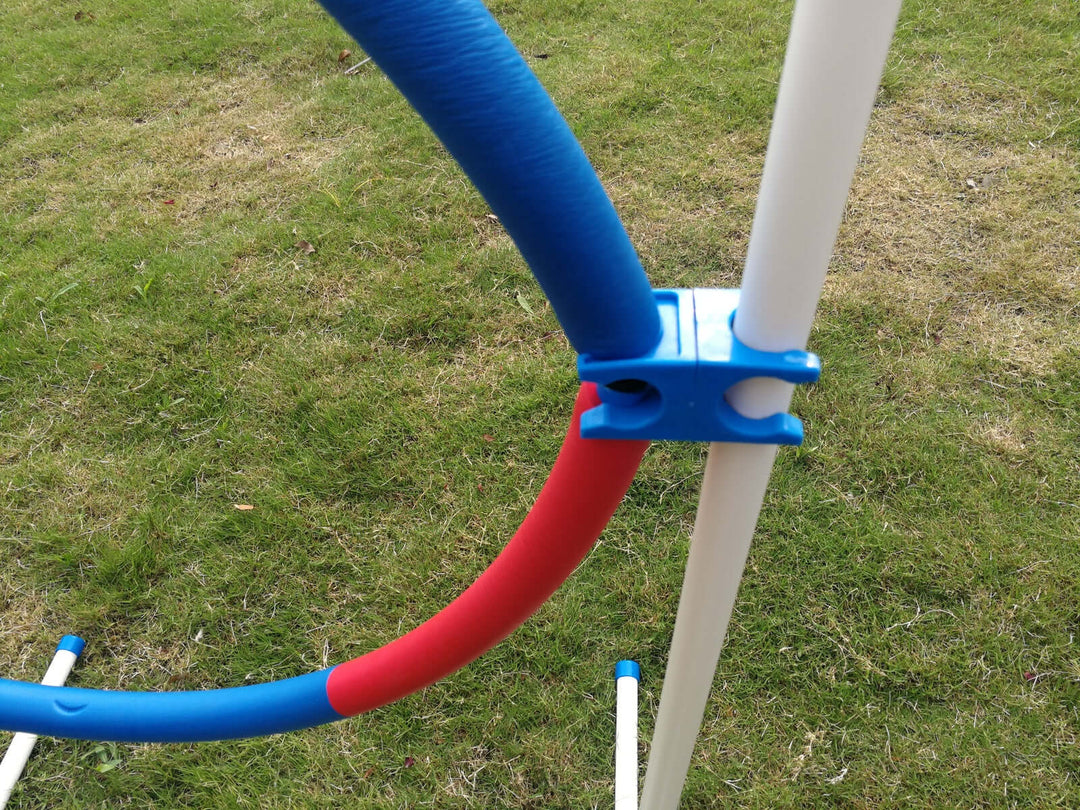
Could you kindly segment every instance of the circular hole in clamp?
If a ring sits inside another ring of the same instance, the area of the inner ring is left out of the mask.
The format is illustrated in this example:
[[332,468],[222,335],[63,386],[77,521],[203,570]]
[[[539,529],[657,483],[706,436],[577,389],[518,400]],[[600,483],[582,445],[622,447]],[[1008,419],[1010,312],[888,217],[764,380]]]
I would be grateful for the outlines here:
[[651,387],[648,383],[643,380],[637,379],[623,379],[609,383],[606,387],[623,394],[641,394]]
[[620,407],[628,407],[636,405],[642,402],[652,394],[657,393],[655,388],[646,381],[638,379],[624,379],[614,381],[605,385],[598,386],[598,393],[603,402]]
[[598,393],[602,402],[620,410],[619,420],[624,428],[637,428],[653,422],[661,410],[661,395],[658,389],[646,381],[638,379],[621,379],[605,385],[598,386]]

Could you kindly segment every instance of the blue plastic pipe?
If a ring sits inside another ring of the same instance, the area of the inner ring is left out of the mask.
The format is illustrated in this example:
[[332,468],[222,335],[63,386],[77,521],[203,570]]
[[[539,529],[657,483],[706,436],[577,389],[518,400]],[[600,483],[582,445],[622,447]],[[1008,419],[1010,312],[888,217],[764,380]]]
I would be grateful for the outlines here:
[[578,142],[543,87],[480,0],[320,0],[328,10],[389,77],[455,157],[511,235],[543,289],[576,352],[600,359],[635,357],[650,351],[660,339],[660,321],[647,277],[612,204]]

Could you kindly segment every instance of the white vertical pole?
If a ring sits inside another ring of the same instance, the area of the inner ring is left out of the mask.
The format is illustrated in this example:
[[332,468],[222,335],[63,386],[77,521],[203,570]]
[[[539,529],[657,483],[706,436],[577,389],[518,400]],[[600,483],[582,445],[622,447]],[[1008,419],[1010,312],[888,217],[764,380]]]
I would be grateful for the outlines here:
[[[900,0],[800,0],[796,3],[734,327],[738,339],[750,347],[779,352],[805,347],[900,6]],[[775,445],[713,444],[710,449],[641,801],[642,810],[672,810],[678,804],[775,455]],[[734,387],[726,397],[744,415],[757,418],[788,410],[793,388],[789,383],[757,378]]]
[[615,672],[616,684],[616,725],[615,750],[614,810],[638,810],[638,686],[640,678],[640,666],[634,661],[624,660],[617,663]]
[[[5,807],[37,741],[37,735],[23,732],[15,734],[9,747],[0,764],[0,810]],[[57,648],[52,661],[41,683],[47,686],[62,686],[66,681],[77,659],[86,644],[83,640],[75,636],[68,635],[63,637]]]

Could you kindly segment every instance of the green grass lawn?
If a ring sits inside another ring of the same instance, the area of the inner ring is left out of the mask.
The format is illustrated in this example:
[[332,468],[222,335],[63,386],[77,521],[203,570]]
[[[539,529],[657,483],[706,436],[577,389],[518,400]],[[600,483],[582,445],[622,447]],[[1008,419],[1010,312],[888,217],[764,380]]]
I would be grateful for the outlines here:
[[[315,4],[293,0],[153,3],[7,0],[0,16],[0,675],[37,681],[60,634],[79,633],[90,643],[71,683],[94,688],[197,690],[297,675],[368,651],[416,625],[455,596],[498,552],[529,508],[557,451],[577,383],[571,350],[524,263],[461,172],[372,62],[345,76],[364,55]],[[825,363],[822,381],[796,397],[808,440],[780,453],[683,798],[684,807],[1080,807],[1080,772],[1080,24],[1074,3],[1051,0],[935,3],[907,0],[810,343]],[[647,753],[703,464],[703,447],[656,444],[612,525],[575,575],[524,628],[469,668],[400,703],[343,723],[274,738],[202,745],[115,745],[42,739],[11,807],[599,808],[611,805],[615,660],[632,656],[643,663],[642,740]],[[785,2],[495,0],[493,11],[567,116],[616,203],[655,286],[738,286],[792,4]]]

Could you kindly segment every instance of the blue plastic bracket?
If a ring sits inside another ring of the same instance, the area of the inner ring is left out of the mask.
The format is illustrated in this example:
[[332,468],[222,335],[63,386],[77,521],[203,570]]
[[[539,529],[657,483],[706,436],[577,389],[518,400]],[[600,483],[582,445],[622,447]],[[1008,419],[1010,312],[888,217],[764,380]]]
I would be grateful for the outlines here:
[[579,378],[597,383],[602,404],[581,415],[581,437],[598,438],[736,442],[764,444],[801,444],[803,437],[801,420],[782,412],[759,420],[742,416],[729,405],[724,393],[737,382],[756,377],[771,377],[798,384],[817,381],[820,373],[820,358],[804,351],[762,352],[742,345],[731,330],[740,290],[714,289],[663,289],[653,290],[662,324],[660,343],[649,354],[631,359],[598,360],[587,354],[578,355]]

